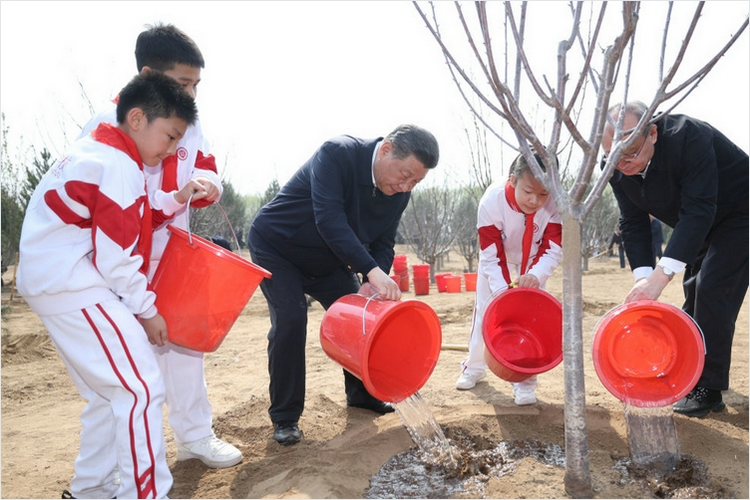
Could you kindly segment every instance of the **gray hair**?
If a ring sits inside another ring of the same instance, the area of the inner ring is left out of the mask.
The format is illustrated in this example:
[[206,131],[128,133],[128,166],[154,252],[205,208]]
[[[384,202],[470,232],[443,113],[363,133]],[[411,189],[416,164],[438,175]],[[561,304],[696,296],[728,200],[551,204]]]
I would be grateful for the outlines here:
[[415,125],[405,124],[397,127],[385,137],[385,141],[390,142],[393,146],[393,156],[398,159],[403,159],[413,154],[427,169],[432,169],[437,165],[439,158],[439,149],[437,141],[433,134],[426,130]]
[[[625,104],[625,115],[630,114],[634,116],[638,121],[645,115],[648,110],[648,106],[641,101],[630,101]],[[619,114],[622,107],[622,103],[619,103],[612,106],[608,109],[608,115]],[[649,127],[646,127],[644,135],[648,135]]]

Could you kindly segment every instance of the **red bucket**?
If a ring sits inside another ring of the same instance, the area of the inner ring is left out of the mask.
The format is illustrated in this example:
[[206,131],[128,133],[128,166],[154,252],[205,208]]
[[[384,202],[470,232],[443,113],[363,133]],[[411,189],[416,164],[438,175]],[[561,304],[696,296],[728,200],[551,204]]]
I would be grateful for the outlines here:
[[562,305],[555,297],[541,289],[525,287],[508,289],[495,297],[488,306],[483,317],[483,336],[485,344],[485,361],[492,372],[499,377],[510,382],[518,382],[552,369],[562,361]]
[[476,291],[477,273],[464,273],[464,279],[465,287],[466,291]]
[[594,366],[600,380],[610,393],[628,405],[643,407],[659,407],[668,406],[681,399],[694,387],[701,375],[705,360],[705,346],[701,330],[690,316],[677,307],[656,301],[643,300],[618,306],[609,311],[597,324],[592,349]]
[[462,279],[461,276],[450,275],[444,277],[444,281],[446,290],[446,292],[451,293],[457,293],[461,292],[461,283]]
[[156,306],[167,323],[169,340],[175,344],[202,352],[211,352],[217,349],[244,308],[263,278],[271,278],[271,273],[247,260],[213,243],[169,224],[170,236],[152,281],[152,286],[157,295]]
[[451,273],[440,273],[434,275],[436,284],[437,291],[440,292],[445,292],[447,291],[445,281],[445,277],[447,276],[451,276]]
[[442,338],[439,318],[430,306],[420,300],[388,301],[370,298],[355,293],[343,297],[332,304],[324,315],[320,329],[321,346],[328,356],[362,381],[370,394],[376,398],[387,402],[398,403],[413,395],[426,383],[437,363],[441,347]]

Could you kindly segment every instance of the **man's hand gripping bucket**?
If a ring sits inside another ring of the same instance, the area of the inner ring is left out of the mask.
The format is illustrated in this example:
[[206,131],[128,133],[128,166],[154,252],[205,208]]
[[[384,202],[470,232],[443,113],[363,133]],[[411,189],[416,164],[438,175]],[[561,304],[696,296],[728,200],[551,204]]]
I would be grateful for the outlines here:
[[521,288],[511,288],[491,296],[483,318],[482,331],[485,344],[485,360],[492,373],[509,382],[519,382],[532,376],[551,370],[562,361],[562,306],[556,298],[544,290],[534,288],[525,287]]
[[[186,211],[188,232],[169,224],[170,237],[152,281],[152,286],[157,295],[156,304],[160,314],[164,317],[167,324],[169,340],[175,344],[202,352],[211,352],[217,349],[250,299],[263,278],[271,278],[271,273],[247,260],[211,242],[192,234],[189,230],[189,207]],[[230,222],[222,209],[225,218]]]
[[389,301],[376,299],[377,295],[369,298],[358,294],[351,294],[340,298],[329,307],[322,320],[320,331],[321,345],[328,356],[362,381],[370,394],[380,400],[393,403],[401,402],[416,393],[428,380],[437,363],[442,341],[440,321],[433,309],[425,303],[417,300]]

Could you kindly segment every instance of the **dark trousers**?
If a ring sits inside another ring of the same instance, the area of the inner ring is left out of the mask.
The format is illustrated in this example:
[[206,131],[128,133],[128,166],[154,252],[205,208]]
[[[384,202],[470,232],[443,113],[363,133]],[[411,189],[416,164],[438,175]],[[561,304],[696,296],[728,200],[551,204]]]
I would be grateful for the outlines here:
[[[251,230],[248,242],[253,262],[272,273],[272,278],[263,280],[259,286],[268,303],[271,325],[268,335],[268,367],[270,378],[269,390],[271,403],[269,413],[272,422],[298,421],[304,409],[305,391],[305,349],[307,330],[307,303],[305,294],[312,296],[326,309],[342,296],[357,292],[361,286],[357,275],[343,266],[326,276],[315,278],[305,277],[294,264],[279,254],[260,237]],[[346,395],[348,403],[361,403],[374,399],[366,390],[363,383],[355,376],[344,370]]]
[[625,260],[625,253],[622,245],[619,245],[618,248],[619,264],[621,269],[625,268],[626,265]]
[[697,385],[713,390],[727,390],[729,386],[729,376],[732,346],[735,325],[748,285],[748,215],[746,207],[744,212],[735,212],[721,218],[710,231],[697,259],[693,264],[686,267],[683,283],[685,298],[683,309],[694,318],[704,334],[706,349],[705,365]]

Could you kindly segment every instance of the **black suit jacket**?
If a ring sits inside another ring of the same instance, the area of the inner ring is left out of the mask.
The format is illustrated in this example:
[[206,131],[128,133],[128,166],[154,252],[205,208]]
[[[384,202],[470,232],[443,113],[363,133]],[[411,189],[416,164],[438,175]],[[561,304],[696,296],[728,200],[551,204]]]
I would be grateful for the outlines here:
[[317,277],[326,275],[336,268],[344,266],[363,274],[378,266],[388,274],[393,262],[395,239],[400,218],[410,199],[410,192],[386,196],[374,186],[372,179],[372,164],[375,147],[382,138],[365,140],[349,136],[340,136],[325,142],[295,174],[272,200],[259,211],[250,230],[260,236],[283,256],[295,264],[306,276]]
[[654,147],[654,154],[643,179],[640,175],[626,176],[616,170],[610,181],[621,212],[620,223],[626,253],[632,269],[653,265],[651,232],[648,214],[651,214],[674,229],[663,255],[690,264],[694,262],[712,227],[730,212],[748,210],[748,155],[730,141],[720,132],[707,123],[684,115],[668,115],[657,122],[657,141]]

